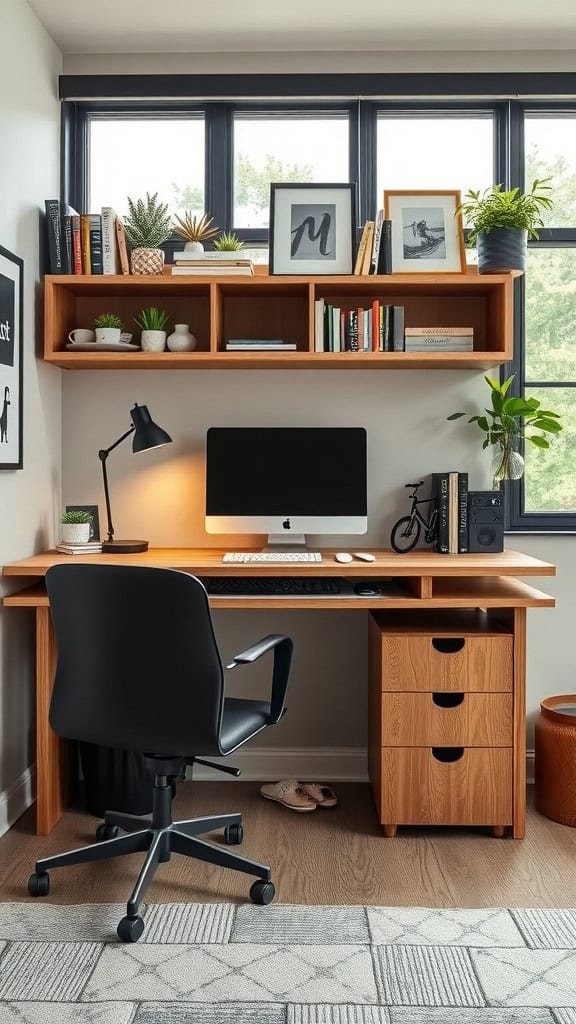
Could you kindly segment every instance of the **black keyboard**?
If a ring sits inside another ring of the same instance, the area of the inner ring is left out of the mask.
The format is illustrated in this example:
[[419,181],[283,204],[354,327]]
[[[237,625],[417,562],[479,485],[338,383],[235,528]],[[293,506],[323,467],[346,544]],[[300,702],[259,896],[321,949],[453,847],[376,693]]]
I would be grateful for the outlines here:
[[340,580],[327,578],[285,577],[246,577],[233,576],[229,577],[206,577],[201,580],[210,596],[257,596],[261,595],[278,596],[311,596],[336,595],[341,593]]

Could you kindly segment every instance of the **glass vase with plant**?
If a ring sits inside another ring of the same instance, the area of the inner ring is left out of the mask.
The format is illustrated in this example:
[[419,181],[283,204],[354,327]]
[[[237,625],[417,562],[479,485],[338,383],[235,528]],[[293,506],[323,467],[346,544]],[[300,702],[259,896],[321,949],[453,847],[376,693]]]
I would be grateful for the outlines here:
[[172,233],[172,225],[167,204],[158,202],[158,194],[146,194],[146,200],[127,197],[129,214],[123,222],[127,238],[132,247],[130,259],[131,263],[131,272],[136,275],[153,275],[161,273],[164,262],[164,253],[160,246],[169,239]]
[[550,441],[546,435],[556,435],[563,429],[559,415],[551,410],[542,408],[541,402],[534,397],[526,398],[507,395],[515,375],[511,375],[501,384],[486,374],[485,379],[490,389],[491,408],[484,408],[485,415],[459,412],[448,415],[447,420],[455,420],[469,415],[468,423],[475,423],[485,436],[482,445],[483,450],[493,446],[497,448],[491,462],[492,488],[498,490],[503,480],[519,479],[524,471],[524,460],[518,449],[522,441],[530,442],[535,447],[542,450],[550,448]]
[[219,228],[213,225],[213,218],[204,213],[198,217],[187,211],[181,216],[175,215],[173,231],[185,240],[184,252],[192,256],[204,253],[204,243],[218,236]]
[[120,340],[120,336],[123,329],[123,321],[117,314],[105,312],[95,317],[94,324],[96,338],[96,342],[101,344],[110,343],[117,344]]
[[468,190],[457,212],[463,213],[466,224],[470,228],[469,245],[478,245],[478,266],[481,273],[492,273],[509,270],[525,271],[528,238],[539,239],[537,228],[543,225],[542,212],[552,207],[550,178],[535,179],[527,193],[517,187],[506,191],[502,184],[496,184],[482,191]]
[[142,309],[135,319],[135,323],[141,328],[141,346],[143,351],[160,352],[164,350],[166,342],[167,327],[169,320],[168,314],[164,311],[156,307],[153,306]]

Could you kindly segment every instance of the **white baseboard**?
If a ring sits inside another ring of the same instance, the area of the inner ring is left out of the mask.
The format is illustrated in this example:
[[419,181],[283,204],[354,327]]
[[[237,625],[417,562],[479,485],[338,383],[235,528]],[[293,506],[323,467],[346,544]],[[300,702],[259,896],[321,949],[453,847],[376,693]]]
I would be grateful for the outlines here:
[[[274,781],[285,778],[294,778],[307,780],[364,782],[368,780],[367,761],[367,752],[365,748],[255,748],[231,754],[229,758],[223,759],[221,763],[239,768],[242,772],[242,779],[246,781]],[[199,765],[194,767],[194,778],[203,781],[221,781],[232,777]]]
[[5,790],[0,793],[0,836],[4,834],[32,804],[35,799],[35,783],[36,769],[33,765],[28,768]]

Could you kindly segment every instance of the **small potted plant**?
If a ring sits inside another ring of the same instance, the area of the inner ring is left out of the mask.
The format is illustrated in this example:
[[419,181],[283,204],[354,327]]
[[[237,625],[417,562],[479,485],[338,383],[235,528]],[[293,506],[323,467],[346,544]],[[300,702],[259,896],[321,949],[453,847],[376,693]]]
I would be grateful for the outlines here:
[[[549,449],[550,443],[545,434],[556,435],[563,429],[559,414],[541,407],[541,402],[534,398],[513,397],[506,395],[515,376],[510,376],[501,384],[486,374],[485,379],[490,389],[491,409],[485,408],[485,415],[457,412],[448,416],[447,420],[455,420],[468,415],[468,423],[475,423],[485,436],[482,445],[483,449],[493,446],[496,450],[491,463],[492,484],[493,490],[498,490],[502,481],[519,479],[524,473],[524,460],[517,448],[523,439],[541,450]],[[528,434],[528,430],[541,431]]]
[[169,318],[166,312],[159,309],[153,306],[142,309],[135,319],[135,323],[142,329],[141,340],[141,347],[143,351],[156,352],[160,352],[164,351],[166,343],[167,327]]
[[159,247],[171,237],[172,227],[167,204],[159,203],[157,199],[157,193],[151,196],[146,192],[146,200],[127,198],[129,214],[124,221],[126,236],[132,247],[130,261],[132,275],[153,275],[161,273],[164,262],[164,251]]
[[216,259],[231,260],[239,253],[243,250],[244,244],[242,240],[233,232],[224,232],[213,242],[214,251],[211,255]]
[[480,273],[495,273],[512,270],[525,271],[528,238],[538,239],[537,227],[543,226],[542,213],[552,207],[550,178],[534,180],[528,193],[516,188],[505,191],[501,183],[482,191],[468,191],[457,212],[463,212],[466,223],[470,228],[469,245],[478,245],[478,267]]
[[78,510],[64,512],[61,517],[62,531],[62,542],[69,544],[81,544],[88,543],[90,538],[91,526],[91,517],[89,512]]
[[103,313],[95,318],[94,324],[96,339],[96,343],[118,343],[123,329],[123,323],[121,319],[118,315],[111,313]]
[[211,240],[218,234],[219,229],[213,226],[213,219],[205,214],[199,217],[193,215],[188,211],[181,217],[175,214],[175,221],[173,227],[174,232],[185,240],[184,252],[192,258],[204,252],[204,242]]

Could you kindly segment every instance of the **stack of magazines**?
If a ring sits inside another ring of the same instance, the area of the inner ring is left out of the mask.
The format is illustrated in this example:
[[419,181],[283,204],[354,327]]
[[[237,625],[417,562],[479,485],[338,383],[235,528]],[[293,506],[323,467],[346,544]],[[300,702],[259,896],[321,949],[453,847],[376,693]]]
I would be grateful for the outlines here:
[[267,339],[248,338],[244,339],[231,339],[226,342],[226,351],[294,351],[297,347],[295,343],[286,342],[281,339]]
[[84,543],[61,543],[56,545],[56,550],[61,553],[72,554],[94,554],[102,552],[102,543],[99,541],[91,541]]

